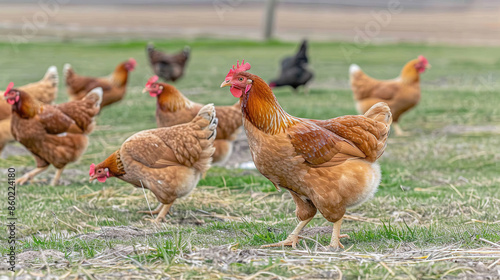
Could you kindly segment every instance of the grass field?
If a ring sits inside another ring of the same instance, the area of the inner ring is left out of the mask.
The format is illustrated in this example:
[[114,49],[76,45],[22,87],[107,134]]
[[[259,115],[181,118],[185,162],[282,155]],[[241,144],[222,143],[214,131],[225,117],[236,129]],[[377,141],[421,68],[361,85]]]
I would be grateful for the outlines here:
[[[101,161],[118,148],[125,139],[137,131],[155,127],[154,113],[156,100],[140,92],[152,73],[147,64],[143,42],[109,44],[87,43],[36,43],[20,45],[17,53],[8,44],[0,45],[0,88],[12,81],[19,85],[38,80],[49,65],[55,65],[61,70],[64,63],[70,62],[78,73],[98,76],[110,73],[117,63],[133,56],[138,62],[138,67],[132,74],[127,95],[123,101],[104,110],[98,118],[98,129],[91,135],[88,150],[78,163],[68,165],[63,175],[61,187],[46,186],[54,174],[53,168],[39,176],[33,183],[17,188],[17,242],[18,274],[26,279],[47,275],[84,279],[152,279],[167,278],[282,279],[344,278],[349,279],[498,279],[500,275],[500,109],[500,53],[497,48],[436,46],[407,44],[367,46],[347,60],[341,48],[353,46],[337,43],[311,43],[310,56],[316,74],[309,97],[283,89],[274,91],[282,106],[293,115],[310,118],[326,118],[355,113],[347,72],[350,62],[358,63],[367,73],[380,78],[394,78],[404,63],[420,54],[426,55],[433,67],[422,76],[422,99],[420,105],[402,118],[401,127],[412,133],[411,137],[390,137],[386,151],[380,161],[383,179],[375,198],[348,212],[342,228],[351,238],[342,240],[346,250],[326,253],[322,249],[330,240],[331,224],[318,214],[304,233],[305,239],[297,249],[258,249],[262,245],[284,239],[297,223],[294,204],[288,192],[277,192],[269,181],[254,170],[212,168],[191,195],[176,202],[166,223],[155,225],[149,216],[135,212],[156,206],[154,195],[116,179],[96,184],[88,184],[88,166]],[[159,48],[176,52],[188,43],[193,49],[185,77],[175,85],[194,101],[227,105],[236,102],[228,90],[219,87],[231,65],[243,58],[252,64],[252,72],[267,80],[277,74],[280,57],[295,51],[295,44],[277,42],[217,41],[200,39],[195,41],[156,42]],[[8,166],[16,168],[18,177],[35,166],[33,158],[13,143],[8,146],[0,163],[4,183]],[[2,231],[0,238],[0,274],[10,275],[5,262],[7,231]],[[2,223],[6,224],[7,188],[2,186],[0,193]],[[57,102],[66,102],[65,88],[62,82]]]

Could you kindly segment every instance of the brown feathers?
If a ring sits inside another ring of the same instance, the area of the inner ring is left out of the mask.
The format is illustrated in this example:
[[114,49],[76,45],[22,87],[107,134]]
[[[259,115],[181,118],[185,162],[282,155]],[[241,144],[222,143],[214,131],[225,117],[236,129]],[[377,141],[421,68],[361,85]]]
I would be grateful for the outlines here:
[[245,118],[258,128],[266,133],[273,134],[281,133],[288,127],[292,125],[296,122],[295,118],[284,111],[278,103],[274,95],[269,87],[260,77],[244,72],[239,74],[247,77],[253,81],[252,87],[249,93],[243,95],[241,101],[242,111]]

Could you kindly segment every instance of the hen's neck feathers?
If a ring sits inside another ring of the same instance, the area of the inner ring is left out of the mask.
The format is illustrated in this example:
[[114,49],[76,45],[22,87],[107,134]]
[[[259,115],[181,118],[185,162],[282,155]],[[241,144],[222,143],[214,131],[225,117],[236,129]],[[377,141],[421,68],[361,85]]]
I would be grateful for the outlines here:
[[186,108],[192,108],[193,102],[188,99],[177,89],[173,86],[168,84],[163,84],[162,82],[163,89],[162,93],[157,97],[157,103],[160,108],[164,111],[177,112],[175,111],[180,110]]
[[108,168],[111,175],[115,176],[115,177],[123,175],[126,173],[122,162],[120,156],[119,150],[115,152],[96,167],[96,169],[103,168]]
[[20,100],[13,105],[12,108],[13,112],[17,113],[21,118],[32,118],[37,115],[39,109],[43,109],[37,101],[33,99],[30,95],[25,92],[19,90],[19,94]]
[[411,83],[419,82],[420,76],[416,68],[415,69],[415,64],[418,63],[418,59],[414,59],[406,64],[403,68],[401,72],[400,77],[402,82],[410,84]]
[[123,62],[116,67],[114,72],[111,75],[111,81],[116,85],[120,87],[123,86],[125,86],[128,80],[128,76],[129,72],[126,68],[125,66],[125,62]]
[[249,92],[242,95],[241,100],[241,106],[243,114],[248,121],[249,121],[260,130],[266,133],[274,135],[283,132],[287,128],[296,123],[298,119],[290,115],[282,109],[270,88],[260,77],[251,74],[250,78],[253,82],[252,86]]

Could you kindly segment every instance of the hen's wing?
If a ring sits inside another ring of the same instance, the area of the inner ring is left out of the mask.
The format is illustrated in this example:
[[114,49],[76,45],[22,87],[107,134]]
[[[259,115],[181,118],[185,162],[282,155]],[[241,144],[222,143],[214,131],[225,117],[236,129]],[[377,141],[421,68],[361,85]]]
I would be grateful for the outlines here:
[[69,68],[65,69],[66,84],[72,92],[72,94],[76,94],[82,91],[86,90],[88,84],[93,82],[97,79],[93,77],[91,77],[81,76],[75,73],[73,69]]
[[326,166],[338,165],[348,159],[353,158],[364,158],[365,154],[351,142],[339,136],[333,132],[310,121],[306,120],[302,120],[302,121],[287,129],[287,133],[296,152],[304,158],[309,164],[317,166],[319,165]]
[[355,97],[358,101],[367,98],[377,98],[385,100],[389,100],[393,98],[399,89],[400,89],[401,85],[397,80],[378,80],[369,76],[360,69],[359,70],[351,74],[350,80],[352,89]]
[[[136,134],[130,138],[122,145],[122,149],[128,153],[133,159],[151,168],[163,168],[169,166],[182,166],[193,167],[202,159],[209,160],[214,151],[212,144],[215,137],[215,131],[217,124],[213,105],[206,105],[201,109],[199,114],[192,122],[172,127],[154,129],[141,132]],[[212,111],[207,113],[207,115],[201,115],[206,107],[209,106]]]
[[72,119],[77,126],[85,133],[89,133],[89,127],[94,123],[94,118],[99,112],[103,94],[102,89],[97,88],[91,91],[81,100],[69,102],[61,104],[54,106],[58,109],[63,113]]
[[74,133],[79,134],[83,133],[83,129],[78,126],[73,119],[54,106],[46,105],[41,105],[39,111],[37,115],[37,120],[41,123],[45,130],[49,134]]
[[385,149],[387,139],[392,121],[392,116],[389,108],[386,103],[380,102],[371,107],[364,115],[348,116],[344,116],[328,120],[311,120],[319,126],[330,131],[353,144],[363,153],[362,157],[369,161],[374,161],[381,156]]
[[103,89],[103,91],[108,91],[112,89],[113,87],[113,86],[110,80],[105,78],[97,78],[90,81],[88,82],[85,87],[85,91],[88,92],[93,89],[99,87]]
[[295,58],[293,57],[285,57],[281,62],[281,71],[284,72],[288,69],[293,67],[296,66],[295,62]]

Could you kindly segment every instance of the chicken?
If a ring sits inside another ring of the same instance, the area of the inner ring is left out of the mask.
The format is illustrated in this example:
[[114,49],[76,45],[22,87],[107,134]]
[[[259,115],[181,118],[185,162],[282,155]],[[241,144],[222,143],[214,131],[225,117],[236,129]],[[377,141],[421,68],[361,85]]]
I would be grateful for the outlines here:
[[101,87],[103,90],[103,98],[101,108],[119,101],[123,98],[126,92],[126,88],[130,72],[134,70],[137,64],[135,59],[131,58],[124,62],[120,63],[110,75],[106,77],[97,78],[91,77],[81,76],[75,73],[70,64],[65,64],[63,69],[68,94],[71,100],[79,100],[85,97],[89,91],[97,87]]
[[156,221],[164,220],[165,216],[176,199],[187,195],[194,189],[201,177],[210,167],[212,155],[214,151],[213,142],[216,136],[217,119],[214,106],[210,104],[200,109],[196,117],[190,122],[172,127],[152,129],[139,132],[128,138],[119,149],[98,165],[91,164],[89,172],[91,182],[96,179],[100,182],[105,182],[107,178],[116,177],[137,187],[142,187],[152,191],[161,204],[155,211],[140,211],[144,213],[158,214]]
[[380,166],[375,162],[384,152],[392,118],[389,107],[384,103],[375,104],[364,116],[344,116],[326,120],[313,120],[294,117],[283,111],[270,88],[261,78],[247,72],[251,65],[243,61],[241,65],[233,66],[220,87],[230,86],[231,94],[240,99],[244,127],[256,168],[279,189],[284,188],[289,191],[296,205],[296,215],[301,222],[285,241],[265,246],[290,246],[295,247],[299,239],[299,234],[302,229],[315,215],[318,210],[329,221],[334,223],[332,238],[329,246],[334,249],[343,247],[340,241],[340,228],[346,209],[360,204],[373,196],[381,180]]
[[420,81],[420,74],[430,67],[430,65],[425,57],[420,56],[416,59],[412,60],[405,65],[402,70],[400,76],[392,80],[377,80],[368,76],[361,70],[359,66],[354,64],[350,66],[350,81],[356,103],[356,108],[360,114],[367,112],[373,105],[379,102],[386,102],[389,106],[393,115],[393,125],[396,135],[401,136],[408,135],[400,127],[398,122],[401,115],[411,109],[418,104],[421,96]]
[[307,40],[303,40],[299,50],[296,55],[284,58],[281,63],[281,70],[280,77],[270,82],[269,85],[272,88],[284,86],[291,86],[296,92],[298,87],[304,86],[305,95],[309,92],[306,86],[309,81],[313,78],[313,72],[309,68],[309,60],[307,56]]
[[180,53],[174,54],[166,54],[160,51],[156,50],[152,44],[147,44],[147,52],[150,64],[155,74],[164,80],[168,82],[174,82],[183,76],[187,60],[189,59],[190,53],[190,48],[186,46]]
[[[58,77],[57,68],[54,66],[50,66],[43,78],[40,81],[32,83],[19,87],[19,89],[26,92],[39,101],[46,104],[51,104],[57,95],[59,78]],[[8,142],[14,141],[14,138],[11,132],[11,120],[12,110],[11,105],[4,100],[0,100],[0,153]]]
[[52,187],[57,185],[63,170],[66,165],[79,159],[86,149],[88,142],[87,135],[91,133],[95,125],[94,116],[98,114],[103,93],[101,88],[92,89],[82,100],[55,105],[42,104],[22,90],[13,88],[14,84],[10,83],[4,94],[5,99],[12,107],[12,113],[11,128],[13,137],[28,149],[33,155],[38,167],[15,181],[20,186],[30,180],[35,176],[48,168],[51,163],[58,169],[51,183]]
[[[158,127],[168,127],[179,124],[186,123],[192,120],[203,105],[198,103],[194,103],[187,98],[176,88],[172,85],[165,83],[161,83],[157,82],[158,76],[152,76],[146,85],[143,92],[149,92],[150,96],[157,98],[156,120]],[[213,163],[224,163],[231,155],[233,148],[233,142],[236,138],[240,130],[242,123],[241,110],[238,102],[232,106],[215,106],[218,115],[217,137],[214,143],[215,151],[213,157]]]

